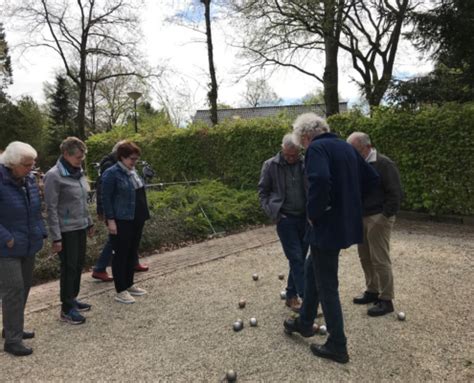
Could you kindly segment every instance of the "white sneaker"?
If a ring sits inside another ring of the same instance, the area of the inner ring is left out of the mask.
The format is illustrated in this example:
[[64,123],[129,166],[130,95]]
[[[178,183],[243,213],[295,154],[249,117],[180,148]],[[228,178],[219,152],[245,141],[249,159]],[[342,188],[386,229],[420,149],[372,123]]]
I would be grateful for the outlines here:
[[131,286],[131,287],[127,289],[128,293],[133,296],[141,296],[147,294],[147,291],[138,287],[137,287],[134,285]]
[[118,302],[125,304],[131,304],[135,302],[135,300],[126,289],[123,292],[117,293],[114,299]]

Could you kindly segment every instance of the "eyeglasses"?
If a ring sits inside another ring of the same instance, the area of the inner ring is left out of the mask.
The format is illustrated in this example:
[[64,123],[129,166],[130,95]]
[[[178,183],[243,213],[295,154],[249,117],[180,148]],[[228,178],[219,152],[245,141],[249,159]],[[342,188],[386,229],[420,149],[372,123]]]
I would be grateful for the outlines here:
[[136,162],[139,158],[140,157],[129,157],[127,158],[133,162]]

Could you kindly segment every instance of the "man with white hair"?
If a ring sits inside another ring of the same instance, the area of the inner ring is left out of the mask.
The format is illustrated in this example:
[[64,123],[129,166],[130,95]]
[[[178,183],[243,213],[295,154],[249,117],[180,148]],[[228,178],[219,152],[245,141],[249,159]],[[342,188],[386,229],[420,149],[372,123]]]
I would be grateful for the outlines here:
[[363,214],[364,236],[363,243],[358,245],[358,251],[366,282],[366,291],[361,295],[353,299],[354,304],[361,304],[376,303],[367,312],[370,317],[381,316],[394,311],[393,303],[394,293],[393,275],[390,257],[390,235],[395,219],[395,215],[399,212],[402,195],[402,189],[398,170],[394,162],[373,148],[369,136],[362,132],[354,132],[347,138],[347,142],[353,146],[360,154],[378,173],[381,181],[378,187],[371,192],[364,200],[364,210]]
[[300,152],[300,147],[295,141],[293,135],[289,133],[283,137],[281,151],[271,158],[264,162],[258,187],[260,203],[265,212],[277,225],[277,232],[289,264],[289,272],[287,280],[286,297],[286,305],[296,312],[301,308],[301,300],[304,296],[304,267],[308,246],[304,241],[306,222],[306,201],[303,168],[303,158]]
[[309,113],[298,116],[293,125],[295,135],[306,149],[305,162],[305,172],[308,184],[307,207],[307,214],[310,225],[306,238],[311,248],[310,258],[314,275],[308,274],[305,279],[306,289],[305,296],[299,318],[285,320],[284,326],[287,333],[296,332],[308,337],[316,317],[318,300],[320,301],[329,333],[327,341],[324,345],[311,344],[310,348],[314,355],[341,363],[348,363],[347,341],[344,331],[343,318],[338,289],[338,265],[340,250],[362,241],[363,228],[362,221],[362,198],[378,183],[378,175],[364,160],[353,147],[333,134],[325,120],[313,113]]

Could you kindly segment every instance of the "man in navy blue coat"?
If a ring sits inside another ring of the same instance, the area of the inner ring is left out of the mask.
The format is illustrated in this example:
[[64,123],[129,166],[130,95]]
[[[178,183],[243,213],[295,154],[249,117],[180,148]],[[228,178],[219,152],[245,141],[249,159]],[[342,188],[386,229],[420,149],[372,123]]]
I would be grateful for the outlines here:
[[313,113],[308,113],[299,116],[293,124],[295,137],[306,148],[305,167],[308,187],[307,206],[307,215],[310,226],[305,238],[311,245],[311,258],[313,274],[309,273],[305,277],[305,296],[299,318],[286,320],[284,325],[287,332],[297,332],[304,336],[311,336],[313,323],[317,313],[317,303],[321,303],[329,335],[327,341],[324,345],[310,344],[311,351],[317,356],[333,360],[340,363],[346,363],[350,360],[347,351],[347,341],[344,331],[343,318],[338,289],[338,264],[340,250],[361,242],[363,238],[362,199],[378,182],[378,175],[364,160],[354,148],[331,132],[325,120]]

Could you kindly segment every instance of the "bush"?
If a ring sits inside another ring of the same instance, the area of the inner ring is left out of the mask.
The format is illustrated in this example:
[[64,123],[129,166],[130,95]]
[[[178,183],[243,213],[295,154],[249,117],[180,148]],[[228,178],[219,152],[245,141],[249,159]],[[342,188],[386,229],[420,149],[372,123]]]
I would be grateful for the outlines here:
[[[151,219],[146,222],[140,249],[142,251],[149,251],[166,246],[175,246],[191,240],[195,241],[205,239],[213,232],[205,216],[210,220],[216,232],[234,231],[249,225],[266,223],[267,219],[259,207],[258,199],[256,191],[244,191],[232,189],[217,181],[209,181],[192,187],[180,186],[173,186],[161,191],[147,191]],[[59,278],[59,262],[58,255],[52,255],[49,242],[37,257],[34,275],[34,283]],[[86,270],[94,265],[107,239],[106,225],[96,221],[96,234],[93,239],[88,239],[85,266]],[[91,206],[91,212],[95,212],[95,206]]]

